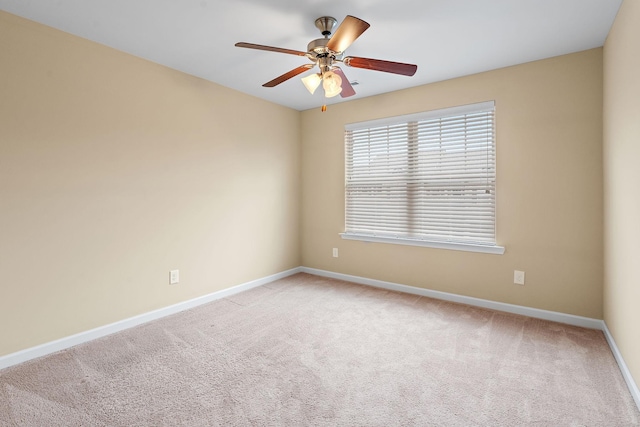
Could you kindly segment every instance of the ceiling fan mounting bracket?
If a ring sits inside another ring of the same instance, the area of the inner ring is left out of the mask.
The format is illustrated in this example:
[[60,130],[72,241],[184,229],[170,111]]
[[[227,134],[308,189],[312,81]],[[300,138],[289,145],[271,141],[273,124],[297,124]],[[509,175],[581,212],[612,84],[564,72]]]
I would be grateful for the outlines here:
[[326,38],[332,34],[333,30],[337,23],[337,21],[334,17],[324,16],[315,20],[315,25],[320,31],[322,35]]

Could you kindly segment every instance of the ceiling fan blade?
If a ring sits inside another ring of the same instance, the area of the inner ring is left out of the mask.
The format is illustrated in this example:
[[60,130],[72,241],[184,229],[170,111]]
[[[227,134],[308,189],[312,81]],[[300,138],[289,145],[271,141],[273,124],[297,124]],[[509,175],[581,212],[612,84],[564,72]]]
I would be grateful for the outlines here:
[[342,81],[342,90],[339,95],[343,98],[349,97],[355,95],[356,93],[354,89],[348,79],[343,72],[338,66],[332,69],[333,72],[341,77]]
[[305,64],[286,73],[262,85],[264,87],[273,87],[278,85],[308,70],[315,66],[315,64]]
[[234,45],[237,47],[247,48],[261,50],[270,51],[289,54],[300,56],[306,56],[307,54],[306,52],[269,46],[255,44],[243,42],[239,42]]
[[381,60],[357,57],[343,57],[343,63],[352,67],[386,72],[408,76],[413,76],[417,70],[417,65]]
[[327,48],[335,52],[343,52],[365,31],[369,28],[370,24],[358,18],[348,15],[339,26],[327,44]]

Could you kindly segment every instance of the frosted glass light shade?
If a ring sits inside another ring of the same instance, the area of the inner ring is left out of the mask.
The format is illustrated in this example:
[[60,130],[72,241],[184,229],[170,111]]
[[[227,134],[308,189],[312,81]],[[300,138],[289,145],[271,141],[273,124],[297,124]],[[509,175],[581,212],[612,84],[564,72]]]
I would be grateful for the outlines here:
[[323,78],[323,87],[325,91],[325,97],[329,98],[337,95],[341,93],[342,89],[341,85],[342,81],[341,77],[334,73],[330,71],[324,73]]
[[316,73],[315,73],[301,79],[303,83],[307,89],[312,95],[315,91],[320,84],[322,80],[321,75]]

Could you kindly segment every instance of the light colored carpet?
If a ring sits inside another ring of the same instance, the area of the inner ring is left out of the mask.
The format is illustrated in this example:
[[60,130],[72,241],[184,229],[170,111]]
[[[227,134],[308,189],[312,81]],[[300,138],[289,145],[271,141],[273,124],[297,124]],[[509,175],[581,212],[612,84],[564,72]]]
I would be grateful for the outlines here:
[[243,426],[247,425],[320,426],[638,426],[640,417],[602,333],[595,331],[302,274],[298,274],[261,287],[30,362],[0,371],[0,426]]

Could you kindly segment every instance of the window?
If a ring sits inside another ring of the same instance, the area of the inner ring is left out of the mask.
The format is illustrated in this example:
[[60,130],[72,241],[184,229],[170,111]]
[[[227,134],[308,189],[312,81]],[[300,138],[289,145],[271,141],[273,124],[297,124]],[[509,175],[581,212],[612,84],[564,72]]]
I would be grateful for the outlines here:
[[496,166],[494,105],[494,101],[348,125],[345,129],[346,161],[346,218],[343,238],[372,241],[397,243],[494,253],[504,253],[504,248],[496,245],[495,220],[495,182]]

